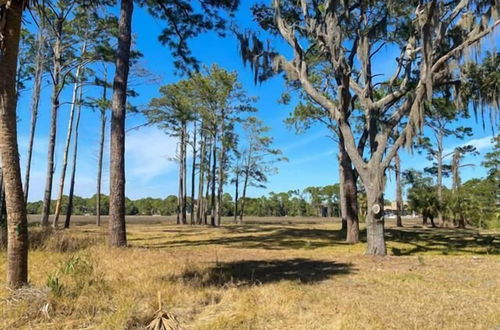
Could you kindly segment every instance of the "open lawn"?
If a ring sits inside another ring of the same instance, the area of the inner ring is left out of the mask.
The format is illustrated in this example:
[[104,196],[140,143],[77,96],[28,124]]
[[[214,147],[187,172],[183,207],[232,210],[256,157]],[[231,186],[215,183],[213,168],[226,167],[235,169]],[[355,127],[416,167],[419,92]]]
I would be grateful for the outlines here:
[[249,219],[245,225],[232,225],[228,219],[222,228],[174,225],[173,218],[157,217],[133,217],[128,220],[128,240],[130,247],[125,249],[110,249],[105,245],[106,223],[100,228],[93,226],[91,217],[76,217],[73,228],[47,235],[38,228],[31,228],[30,273],[31,287],[17,292],[9,292],[5,286],[5,250],[0,255],[0,325],[7,329],[132,329],[144,327],[154,317],[160,295],[163,308],[175,316],[183,329],[498,329],[500,322],[500,232],[471,230],[421,228],[417,221],[406,221],[404,229],[397,229],[390,221],[387,225],[388,256],[383,258],[364,256],[365,244],[349,245],[343,243],[339,220],[281,218]]

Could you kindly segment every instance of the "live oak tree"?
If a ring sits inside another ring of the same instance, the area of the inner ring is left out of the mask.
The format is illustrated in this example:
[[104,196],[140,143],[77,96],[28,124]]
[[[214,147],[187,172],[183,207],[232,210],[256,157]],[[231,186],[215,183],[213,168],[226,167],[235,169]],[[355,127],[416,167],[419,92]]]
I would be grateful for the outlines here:
[[[410,146],[414,136],[422,129],[425,105],[432,100],[434,86],[447,85],[459,71],[456,65],[470,47],[492,32],[499,23],[499,7],[490,1],[466,1],[462,0],[442,1],[337,1],[332,0],[320,1],[311,0],[291,1],[274,0],[271,7],[256,5],[253,12],[261,26],[286,42],[294,54],[290,60],[251,34],[241,37],[241,51],[243,58],[250,61],[259,79],[267,78],[271,67],[287,74],[289,80],[295,81],[319,105],[327,110],[336,123],[345,141],[346,150],[365,188],[367,199],[367,255],[386,255],[386,249],[384,236],[383,197],[386,170],[399,149],[404,145]],[[331,75],[328,81],[335,93],[324,93],[316,88],[311,80],[310,69],[311,57],[317,64],[318,58],[331,67]],[[353,99],[360,104],[360,113],[364,120],[363,130],[368,136],[368,147],[370,152],[367,158],[362,157],[354,130],[351,111]],[[394,58],[396,69],[392,75],[381,79],[375,70],[380,50],[389,48],[396,49],[399,55]]]

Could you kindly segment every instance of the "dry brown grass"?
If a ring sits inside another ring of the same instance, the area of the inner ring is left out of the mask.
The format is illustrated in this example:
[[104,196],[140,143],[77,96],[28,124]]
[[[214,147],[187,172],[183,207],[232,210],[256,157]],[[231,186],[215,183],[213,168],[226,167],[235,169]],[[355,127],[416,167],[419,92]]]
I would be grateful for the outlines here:
[[[500,258],[499,254],[500,236],[498,232],[448,229],[421,229],[415,222],[401,230],[388,225],[389,257],[377,258],[363,256],[365,244],[349,245],[343,244],[338,224],[318,219],[299,221],[292,219],[256,219],[243,226],[228,224],[221,228],[178,226],[169,218],[132,218],[128,225],[129,249],[109,249],[104,242],[106,225],[97,229],[88,218],[80,217],[70,231],[61,231],[48,235],[37,232],[39,244],[30,252],[30,274],[31,288],[15,293],[5,289],[4,276],[0,278],[0,325],[7,329],[33,328],[38,329],[128,329],[143,328],[152,320],[158,307],[157,294],[161,294],[163,308],[174,315],[185,329],[492,329],[500,325]],[[5,272],[5,251],[0,253],[0,274]]]

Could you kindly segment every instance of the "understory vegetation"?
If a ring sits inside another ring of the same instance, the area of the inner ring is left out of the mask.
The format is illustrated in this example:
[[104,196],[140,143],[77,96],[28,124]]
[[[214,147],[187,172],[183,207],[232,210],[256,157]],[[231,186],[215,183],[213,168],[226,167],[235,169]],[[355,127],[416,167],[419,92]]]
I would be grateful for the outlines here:
[[[49,234],[39,227],[30,227],[30,285],[16,291],[8,291],[2,278],[0,283],[1,317],[0,326],[4,328],[69,329],[82,328],[127,329],[143,328],[154,318],[159,298],[164,309],[176,317],[182,329],[292,329],[427,328],[430,324],[441,329],[490,329],[500,323],[499,307],[500,235],[499,231],[420,228],[420,220],[407,221],[408,228],[398,228],[389,222],[387,228],[389,256],[384,258],[364,256],[366,231],[361,227],[362,243],[351,245],[344,242],[339,222],[317,218],[249,218],[245,226],[229,224],[232,219],[223,218],[223,227],[216,230],[202,226],[186,227],[175,225],[175,218],[133,217],[129,218],[129,247],[125,249],[108,249],[105,244],[106,231],[92,224],[86,217],[76,217],[74,228]],[[0,256],[0,271],[5,271],[6,260],[4,252]]]

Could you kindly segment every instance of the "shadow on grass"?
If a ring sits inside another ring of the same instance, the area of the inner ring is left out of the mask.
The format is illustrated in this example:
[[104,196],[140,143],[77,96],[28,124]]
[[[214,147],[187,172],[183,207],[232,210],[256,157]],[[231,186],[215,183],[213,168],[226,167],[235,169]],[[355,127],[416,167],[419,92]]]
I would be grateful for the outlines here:
[[326,280],[334,276],[348,274],[355,271],[350,264],[331,261],[296,258],[295,259],[277,260],[244,260],[219,264],[209,269],[195,270],[186,270],[181,275],[165,278],[167,280],[180,280],[185,283],[197,286],[207,286],[244,285],[263,284],[277,282],[285,280],[290,281],[297,281],[303,283],[309,284]]
[[399,242],[411,245],[411,247],[403,249],[392,247],[391,252],[395,255],[411,255],[428,252],[437,252],[445,255],[450,254],[500,254],[500,235],[496,234],[481,234],[479,231],[470,229],[440,228],[425,229],[421,228],[390,228],[386,230],[386,237],[387,241]]
[[[188,247],[202,246],[207,245],[218,245],[241,248],[258,248],[271,250],[294,249],[312,249],[344,244],[345,233],[340,231],[321,229],[287,228],[262,228],[250,227],[244,228],[239,226],[228,230],[230,234],[248,234],[239,236],[224,236],[215,238],[199,240],[172,240],[147,244],[140,247],[149,248]],[[362,237],[366,236],[362,233]]]

